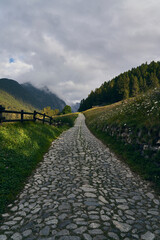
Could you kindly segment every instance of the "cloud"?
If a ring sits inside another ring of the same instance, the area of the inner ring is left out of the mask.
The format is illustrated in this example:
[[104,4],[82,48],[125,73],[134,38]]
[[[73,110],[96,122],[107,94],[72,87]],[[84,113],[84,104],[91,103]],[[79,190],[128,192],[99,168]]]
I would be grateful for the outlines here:
[[[159,26],[160,18],[160,1],[156,0],[152,1],[148,0],[120,0],[86,0],[88,1],[80,0],[33,0],[24,1],[18,0],[6,0],[0,2],[0,26],[1,30],[0,47],[1,58],[0,67],[0,77],[7,76],[21,82],[29,81],[36,86],[40,87],[46,85],[61,97],[68,102],[73,102],[78,99],[80,100],[88,95],[90,91],[101,85],[105,80],[107,81],[122,72],[137,66],[146,61],[159,60],[159,52],[160,30]],[[15,62],[8,63],[11,56],[14,56]]]
[[24,74],[33,70],[33,66],[24,62],[23,62],[20,60],[15,60],[14,58],[10,58],[8,62],[7,59],[5,61],[1,61],[0,64],[0,76],[3,78],[17,78],[19,75]]

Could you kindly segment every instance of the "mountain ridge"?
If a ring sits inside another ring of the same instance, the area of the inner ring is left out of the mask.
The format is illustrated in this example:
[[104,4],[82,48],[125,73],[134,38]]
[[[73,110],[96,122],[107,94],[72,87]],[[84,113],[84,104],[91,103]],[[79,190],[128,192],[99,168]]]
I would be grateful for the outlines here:
[[47,87],[45,88],[40,89],[35,87],[30,83],[27,82],[27,83],[20,84],[16,81],[12,79],[3,78],[1,79],[0,80],[0,89],[6,92],[14,97],[14,98],[30,105],[37,109],[42,109],[45,107],[49,106],[53,109],[58,109],[61,111],[64,107],[67,104],[55,94],[50,91]]

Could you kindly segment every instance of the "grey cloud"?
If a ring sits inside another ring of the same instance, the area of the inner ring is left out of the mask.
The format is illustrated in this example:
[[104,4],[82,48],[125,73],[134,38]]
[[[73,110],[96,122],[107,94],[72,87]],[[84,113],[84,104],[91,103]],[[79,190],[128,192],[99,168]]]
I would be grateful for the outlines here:
[[17,0],[2,0],[0,3],[0,20],[1,35],[0,42],[1,62],[10,57],[14,57],[29,65],[33,66],[33,70],[26,72],[22,72],[15,78],[20,82],[31,81],[33,85],[40,86],[47,85],[50,89],[69,102],[86,97],[92,89],[100,86],[105,80],[109,80],[120,73],[147,61],[159,60],[159,50],[160,30],[159,26],[160,18],[159,12],[160,8],[160,2],[157,0],[153,1],[147,0],[120,0],[86,0],[88,1],[80,0],[29,0],[25,1]]

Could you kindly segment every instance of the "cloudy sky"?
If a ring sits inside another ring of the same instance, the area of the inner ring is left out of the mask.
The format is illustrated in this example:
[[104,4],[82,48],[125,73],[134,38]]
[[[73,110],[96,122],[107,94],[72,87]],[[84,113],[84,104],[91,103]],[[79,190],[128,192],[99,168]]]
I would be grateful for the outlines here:
[[160,61],[160,0],[28,0],[24,1],[20,0],[0,0],[0,78],[5,77],[14,79],[20,83],[29,82],[38,87],[46,86],[62,98],[69,104],[86,97],[92,90],[121,73],[139,65],[145,62]]

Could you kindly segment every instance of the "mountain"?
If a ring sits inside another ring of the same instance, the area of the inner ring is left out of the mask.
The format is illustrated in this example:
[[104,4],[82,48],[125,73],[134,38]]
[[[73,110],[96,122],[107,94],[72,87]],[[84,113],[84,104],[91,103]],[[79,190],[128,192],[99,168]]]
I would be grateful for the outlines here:
[[60,109],[58,110],[62,111],[66,104],[65,102],[53,93],[46,87],[39,89],[35,87],[32,84],[28,83],[24,83],[26,84],[22,84],[22,87],[32,95],[36,100],[36,106],[41,109],[45,107],[49,106],[53,109]]
[[21,111],[22,109],[27,112],[33,112],[35,110],[39,110],[37,109],[36,109],[32,106],[20,100],[16,99],[15,98],[14,96],[8,93],[7,92],[0,89],[0,105],[4,106],[6,110],[8,110]]
[[53,109],[58,109],[61,111],[64,107],[66,105],[65,102],[53,93],[49,91],[50,90],[46,87],[42,89],[39,89],[35,87],[31,84],[30,83],[20,84],[14,80],[10,79],[2,78],[4,79],[0,79],[0,89],[11,95],[16,99],[32,106],[37,109],[42,109],[45,107],[49,106]]
[[119,75],[111,80],[107,82],[105,82],[98,88],[94,91],[91,91],[87,98],[81,101],[79,111],[83,111],[97,105],[101,106],[114,103],[123,100],[139,95],[140,93],[144,93],[151,89],[158,87],[160,84],[160,62],[155,62],[153,61],[149,64],[146,63],[136,68],[132,68],[132,69]]
[[72,112],[77,112],[80,106],[80,102],[78,102],[72,105],[71,106]]

